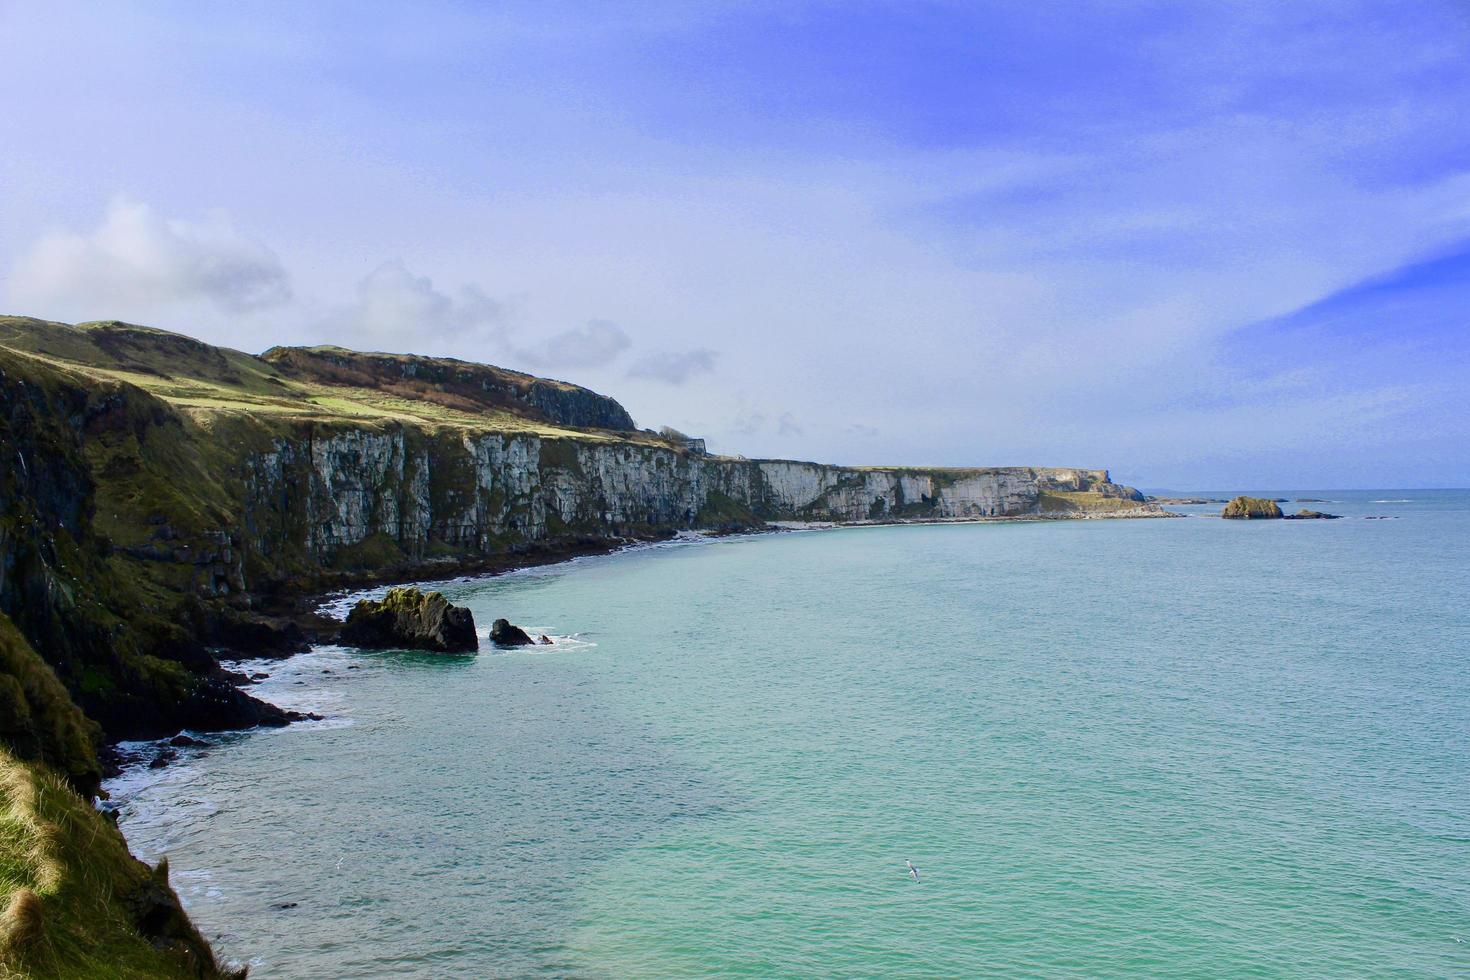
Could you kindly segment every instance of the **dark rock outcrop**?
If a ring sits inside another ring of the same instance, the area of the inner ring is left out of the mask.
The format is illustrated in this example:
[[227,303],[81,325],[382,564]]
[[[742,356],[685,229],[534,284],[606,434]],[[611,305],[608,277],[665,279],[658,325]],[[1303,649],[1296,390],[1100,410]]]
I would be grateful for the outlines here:
[[1296,515],[1285,515],[1284,519],[1289,520],[1312,520],[1317,519],[1326,520],[1341,519],[1341,515],[1337,515],[1306,509],[1301,509]]
[[1228,519],[1279,519],[1284,516],[1276,502],[1267,499],[1239,496],[1229,502],[1222,512],[1222,517]]
[[503,647],[533,645],[535,641],[521,628],[510,623],[504,618],[495,620],[490,633],[490,639],[498,646]]
[[424,593],[415,588],[393,588],[380,600],[365,599],[356,604],[339,636],[343,644],[374,649],[417,649],[438,652],[475,652],[479,647],[472,614],[467,608],[454,606],[439,592]]

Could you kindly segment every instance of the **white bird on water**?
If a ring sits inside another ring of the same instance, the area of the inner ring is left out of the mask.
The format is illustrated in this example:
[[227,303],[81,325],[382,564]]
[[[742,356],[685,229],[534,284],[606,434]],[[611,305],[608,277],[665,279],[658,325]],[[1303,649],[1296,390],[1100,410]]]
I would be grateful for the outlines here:
[[916,882],[920,881],[920,877],[918,869],[911,862],[906,860],[906,864],[910,874]]

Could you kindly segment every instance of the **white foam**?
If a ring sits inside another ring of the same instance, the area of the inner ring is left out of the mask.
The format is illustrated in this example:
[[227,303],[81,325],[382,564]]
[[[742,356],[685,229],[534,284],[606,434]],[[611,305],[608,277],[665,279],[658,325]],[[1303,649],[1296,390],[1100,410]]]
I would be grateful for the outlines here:
[[557,653],[565,653],[596,648],[598,644],[584,638],[584,634],[556,634],[547,629],[527,627],[526,632],[534,638],[545,636],[553,642],[549,644],[537,643],[532,645],[497,649],[497,653],[515,655],[547,655]]

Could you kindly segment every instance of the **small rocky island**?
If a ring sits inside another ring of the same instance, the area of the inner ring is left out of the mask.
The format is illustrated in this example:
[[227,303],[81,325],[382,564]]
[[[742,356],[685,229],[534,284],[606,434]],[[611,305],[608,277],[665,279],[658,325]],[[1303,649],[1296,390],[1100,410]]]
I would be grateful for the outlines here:
[[1283,513],[1277,503],[1272,500],[1245,496],[1237,496],[1226,505],[1221,514],[1222,518],[1247,520],[1264,519],[1279,519],[1283,517]]
[[445,653],[476,652],[479,646],[472,613],[466,608],[454,606],[439,592],[425,593],[416,588],[392,588],[381,600],[365,599],[355,604],[339,637],[343,644],[372,649],[414,649]]
[[1251,520],[1258,519],[1311,520],[1321,519],[1326,520],[1340,519],[1342,515],[1335,515],[1303,508],[1296,515],[1285,515],[1275,500],[1245,496],[1238,496],[1229,502],[1221,513],[1222,518]]

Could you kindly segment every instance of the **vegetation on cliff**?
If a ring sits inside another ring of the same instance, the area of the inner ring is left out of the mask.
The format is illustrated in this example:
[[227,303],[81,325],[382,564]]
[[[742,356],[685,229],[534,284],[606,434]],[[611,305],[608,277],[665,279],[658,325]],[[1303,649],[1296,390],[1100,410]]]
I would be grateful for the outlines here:
[[204,621],[222,614],[208,610],[202,599],[229,588],[229,543],[218,527],[229,516],[222,502],[227,492],[214,474],[218,461],[204,457],[210,441],[193,438],[188,425],[168,405],[121,384],[92,382],[0,349],[0,443],[9,465],[0,470],[0,609],[56,673],[76,703],[113,738],[171,734],[183,727],[246,727],[265,721],[284,721],[283,713],[238,691],[199,641]]
[[74,789],[87,796],[96,794],[102,775],[97,753],[101,730],[81,712],[51,668],[37,654],[5,615],[0,613],[0,740],[18,760],[45,762],[65,777]]
[[0,317],[0,346],[86,379],[129,384],[168,403],[179,412],[196,418],[243,413],[256,418],[332,423],[390,421],[423,426],[629,440],[664,446],[655,433],[633,430],[631,418],[615,400],[569,384],[456,360],[354,352],[336,348],[274,348],[259,357],[160,330],[111,320],[71,325],[25,317]]
[[44,764],[22,760],[0,747],[0,922],[0,976],[78,980],[165,980],[175,978],[243,977],[243,972],[224,971],[216,963],[207,943],[187,920],[169,883],[166,863],[153,869],[132,857],[115,825]]

